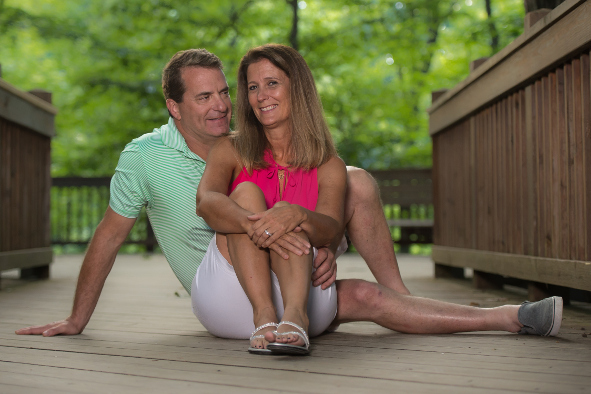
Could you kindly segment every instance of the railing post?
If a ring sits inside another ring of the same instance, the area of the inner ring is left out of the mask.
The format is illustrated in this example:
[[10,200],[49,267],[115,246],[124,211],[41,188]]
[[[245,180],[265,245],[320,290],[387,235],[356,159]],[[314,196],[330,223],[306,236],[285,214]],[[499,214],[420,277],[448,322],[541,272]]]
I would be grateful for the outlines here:
[[443,96],[448,90],[449,89],[441,89],[433,91],[432,91],[431,95],[432,99],[432,103],[436,101],[439,97]]
[[[50,276],[50,268],[49,264],[45,265],[29,268],[21,268],[19,277],[22,279],[48,279]],[[48,91],[40,89],[34,89],[29,91],[29,93],[51,104],[52,102],[52,93]],[[50,229],[51,224],[50,223],[51,220],[49,216],[48,225],[50,227],[46,229],[46,233],[50,234],[51,230]],[[49,200],[47,200],[44,205],[45,205],[49,211]],[[1,76],[1,67],[0,69],[0,78]],[[48,199],[50,193],[48,191]],[[49,167],[50,163],[47,163]],[[50,176],[48,171],[48,176]]]
[[147,220],[147,225],[146,229],[147,229],[146,250],[149,254],[154,252],[154,247],[157,243],[156,241],[154,232],[150,221],[148,217]]
[[52,93],[48,91],[41,89],[34,89],[29,91],[29,93],[51,104],[52,102]]
[[544,18],[551,10],[552,9],[542,8],[544,9],[540,9],[533,11],[527,13],[524,18],[524,32],[526,32],[536,23],[540,20]]
[[469,67],[470,73],[472,73],[474,71],[489,59],[489,57],[483,57],[478,59],[477,59],[470,62]]

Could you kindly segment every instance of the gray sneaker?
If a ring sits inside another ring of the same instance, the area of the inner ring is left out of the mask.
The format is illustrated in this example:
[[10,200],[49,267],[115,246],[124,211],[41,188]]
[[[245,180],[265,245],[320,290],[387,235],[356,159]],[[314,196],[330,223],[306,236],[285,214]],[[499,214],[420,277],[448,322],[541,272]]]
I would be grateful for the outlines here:
[[518,321],[525,326],[519,332],[519,334],[528,334],[544,336],[556,336],[561,326],[563,307],[563,301],[561,297],[553,296],[537,302],[523,302],[518,311]]

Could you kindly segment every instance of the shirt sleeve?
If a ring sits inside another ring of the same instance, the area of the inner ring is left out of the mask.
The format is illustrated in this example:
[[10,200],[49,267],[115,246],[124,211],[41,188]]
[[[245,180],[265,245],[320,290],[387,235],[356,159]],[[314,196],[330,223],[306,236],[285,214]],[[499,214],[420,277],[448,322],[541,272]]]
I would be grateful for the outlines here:
[[110,191],[110,200],[109,205],[114,212],[124,217],[131,218],[138,218],[141,208],[149,204],[149,194],[148,179],[138,147],[135,142],[131,142],[125,148],[121,154],[114,175],[111,180]]

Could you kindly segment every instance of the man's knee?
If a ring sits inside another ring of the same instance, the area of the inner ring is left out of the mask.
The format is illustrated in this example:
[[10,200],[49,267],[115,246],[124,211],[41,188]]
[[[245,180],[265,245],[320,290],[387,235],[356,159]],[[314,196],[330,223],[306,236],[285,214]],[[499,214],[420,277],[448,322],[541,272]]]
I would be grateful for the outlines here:
[[374,178],[365,170],[357,167],[347,166],[347,200],[353,204],[364,202],[379,200],[379,188]]
[[358,279],[351,279],[337,281],[337,289],[339,309],[346,313],[347,316],[343,316],[348,320],[369,319],[371,314],[380,310],[380,305],[384,299],[384,295],[380,288],[381,286],[376,283]]

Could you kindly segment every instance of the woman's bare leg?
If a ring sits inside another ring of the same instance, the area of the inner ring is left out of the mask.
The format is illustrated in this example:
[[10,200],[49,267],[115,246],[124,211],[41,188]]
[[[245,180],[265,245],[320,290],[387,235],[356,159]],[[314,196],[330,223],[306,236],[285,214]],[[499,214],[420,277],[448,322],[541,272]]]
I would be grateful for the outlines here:
[[[287,261],[272,250],[270,253],[271,262],[271,266],[278,279],[282,296],[284,308],[284,312],[281,321],[287,321],[295,323],[304,329],[307,334],[309,323],[307,312],[307,305],[311,281],[313,254],[299,256],[289,252],[289,258]],[[296,345],[304,345],[304,340],[297,335],[289,334],[285,336],[280,333],[299,331],[290,325],[283,325],[277,330],[279,334],[275,339],[271,334],[266,334],[266,340],[274,340],[280,343],[288,343]],[[296,234],[307,241],[308,237],[303,233]]]
[[[226,235],[218,235],[217,242],[219,250],[222,254],[234,268],[238,279],[253,308],[253,319],[255,327],[271,322],[277,323],[277,313],[272,300],[271,276],[268,250],[258,248],[252,241],[247,234],[228,234]],[[239,185],[230,196],[241,207],[252,212],[261,212],[267,209],[262,191],[256,185],[246,182]],[[252,341],[251,346],[255,348],[266,348],[268,341],[260,338]],[[263,335],[267,332],[273,331],[275,327],[267,327],[256,334]]]

